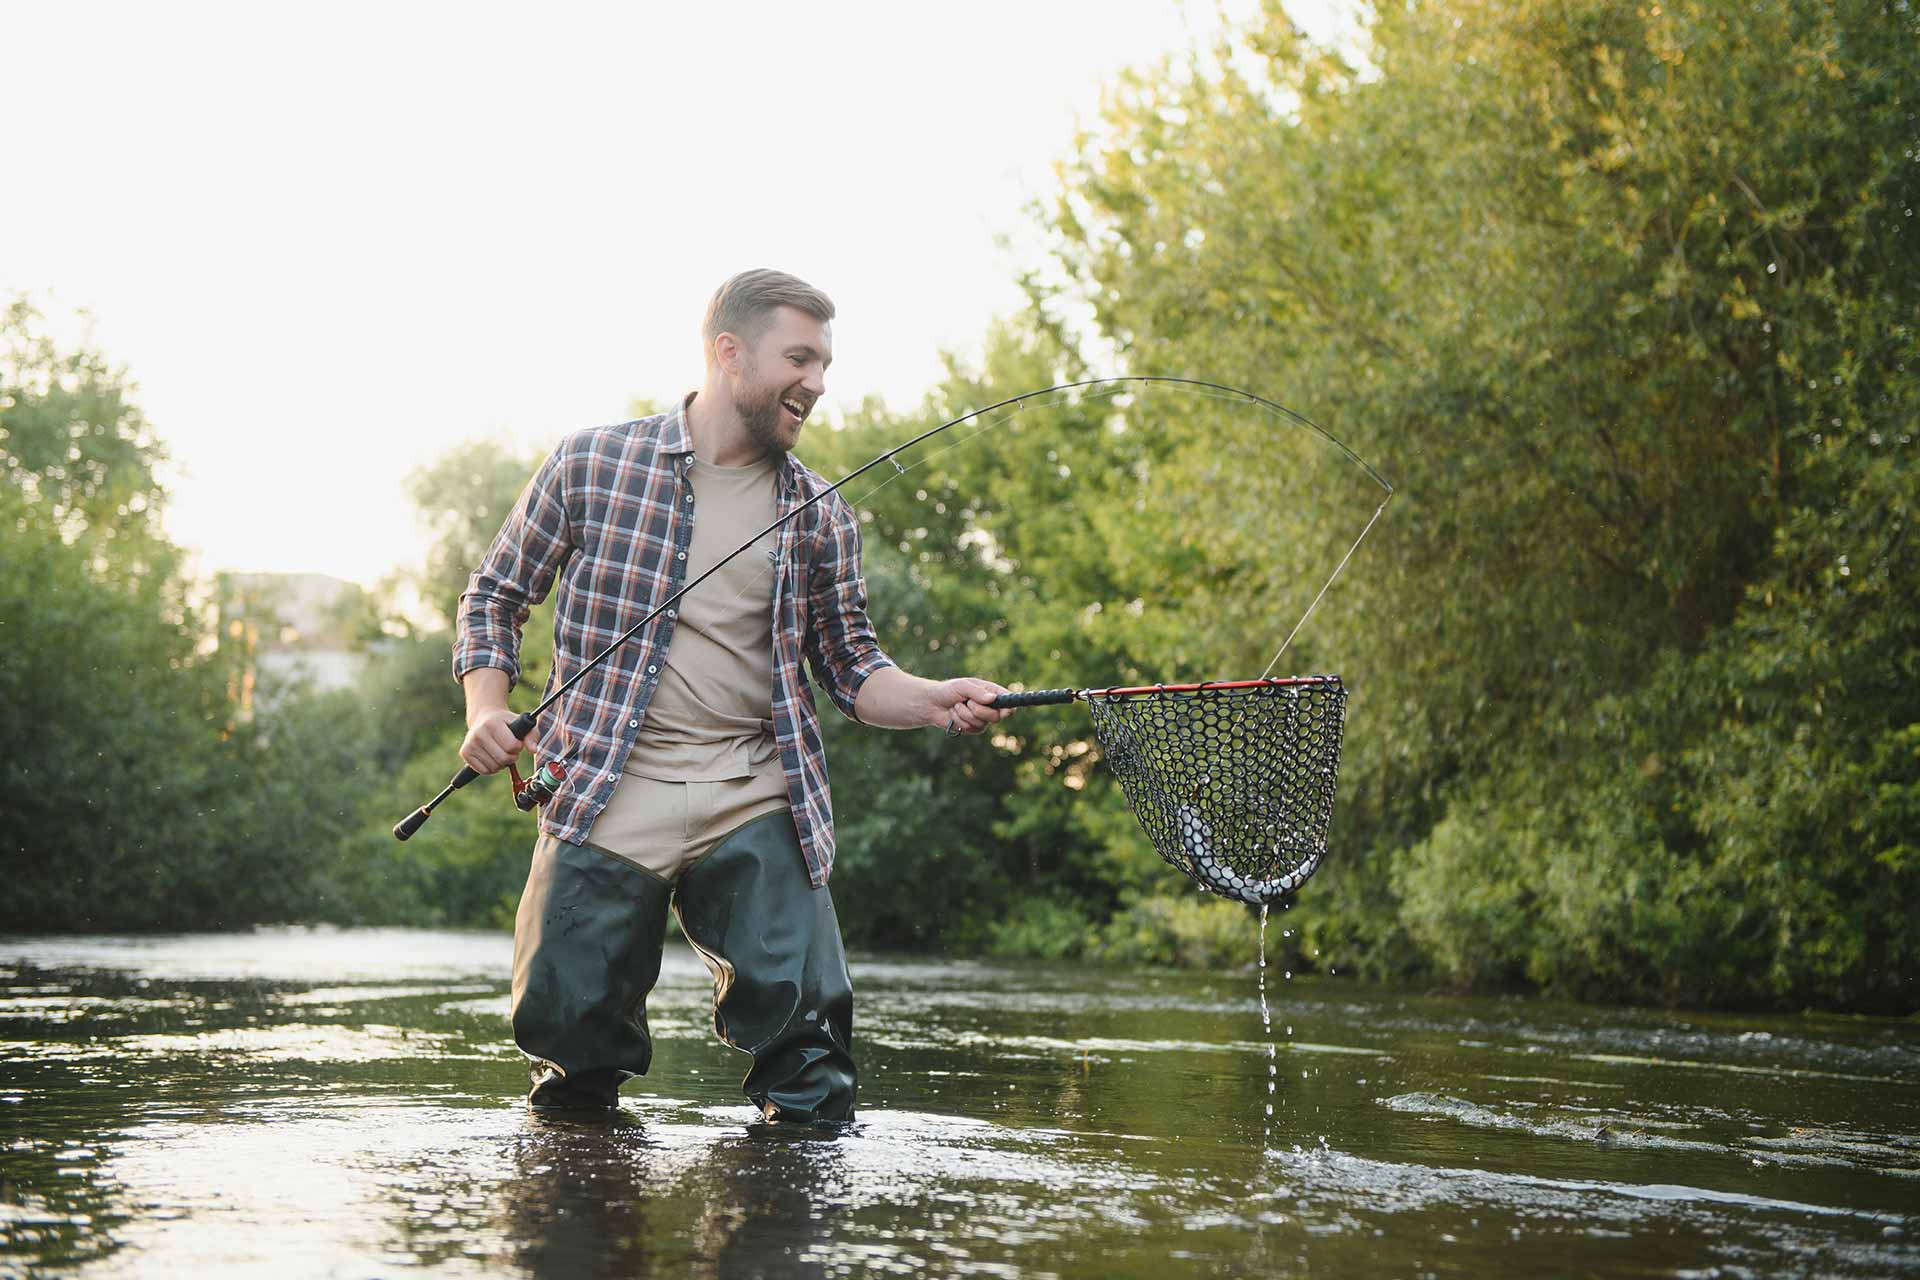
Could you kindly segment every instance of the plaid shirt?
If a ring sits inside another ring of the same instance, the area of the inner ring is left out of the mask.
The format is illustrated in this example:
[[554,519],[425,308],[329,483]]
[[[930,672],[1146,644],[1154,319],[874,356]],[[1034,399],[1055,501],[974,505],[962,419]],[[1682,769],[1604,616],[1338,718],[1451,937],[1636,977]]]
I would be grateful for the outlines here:
[[[459,603],[453,663],[456,679],[481,666],[499,667],[517,679],[521,625],[558,579],[551,691],[684,583],[696,498],[687,471],[694,455],[683,403],[667,414],[570,434],[535,474],[472,577]],[[824,751],[813,693],[802,673],[803,659],[837,705],[851,718],[857,693],[870,674],[893,663],[879,647],[867,616],[858,520],[837,493],[779,529],[773,611],[773,717],[792,810],[813,885],[826,884],[834,859],[834,830]],[[673,636],[678,610],[669,608],[543,715],[532,745],[539,759],[564,761],[568,781],[541,813],[539,829],[569,843],[582,843],[613,792],[645,715]],[[822,478],[787,455],[776,468],[776,500],[782,517],[828,486]]]

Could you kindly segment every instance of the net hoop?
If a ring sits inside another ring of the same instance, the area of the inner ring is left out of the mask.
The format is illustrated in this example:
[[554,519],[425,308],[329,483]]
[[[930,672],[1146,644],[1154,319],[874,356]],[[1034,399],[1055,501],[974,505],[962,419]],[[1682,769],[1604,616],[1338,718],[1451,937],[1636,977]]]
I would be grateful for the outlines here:
[[1309,675],[1301,676],[1232,681],[1215,681],[1187,684],[1167,684],[1075,690],[1075,696],[1087,700],[1117,701],[1129,698],[1242,693],[1259,690],[1269,690],[1317,686],[1341,687],[1341,678],[1336,675]]

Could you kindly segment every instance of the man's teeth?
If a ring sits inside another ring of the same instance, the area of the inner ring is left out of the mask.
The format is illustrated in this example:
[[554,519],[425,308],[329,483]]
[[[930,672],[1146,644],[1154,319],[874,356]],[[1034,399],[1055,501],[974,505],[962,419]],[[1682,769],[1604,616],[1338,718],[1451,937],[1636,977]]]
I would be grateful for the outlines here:
[[783,398],[780,402],[785,409],[798,419],[804,418],[805,412],[799,404],[791,399]]

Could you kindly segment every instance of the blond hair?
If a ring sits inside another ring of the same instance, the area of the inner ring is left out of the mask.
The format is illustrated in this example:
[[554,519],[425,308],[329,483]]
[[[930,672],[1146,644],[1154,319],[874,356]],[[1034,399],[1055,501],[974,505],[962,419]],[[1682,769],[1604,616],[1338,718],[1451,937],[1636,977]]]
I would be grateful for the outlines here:
[[711,296],[702,325],[708,363],[715,361],[713,343],[722,332],[731,333],[749,344],[769,328],[775,308],[783,305],[795,307],[824,322],[834,319],[835,306],[825,293],[790,274],[770,269],[755,269],[738,273],[724,282]]

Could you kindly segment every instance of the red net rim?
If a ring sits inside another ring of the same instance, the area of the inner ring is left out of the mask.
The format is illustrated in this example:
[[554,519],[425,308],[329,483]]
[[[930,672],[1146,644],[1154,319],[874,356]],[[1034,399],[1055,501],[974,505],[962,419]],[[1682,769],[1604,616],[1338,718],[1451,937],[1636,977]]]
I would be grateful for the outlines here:
[[1214,681],[1189,684],[1167,684],[1082,690],[1079,695],[1089,701],[1097,700],[1114,701],[1170,695],[1187,695],[1240,694],[1317,687],[1336,689],[1343,687],[1339,675],[1311,675],[1234,681]]

